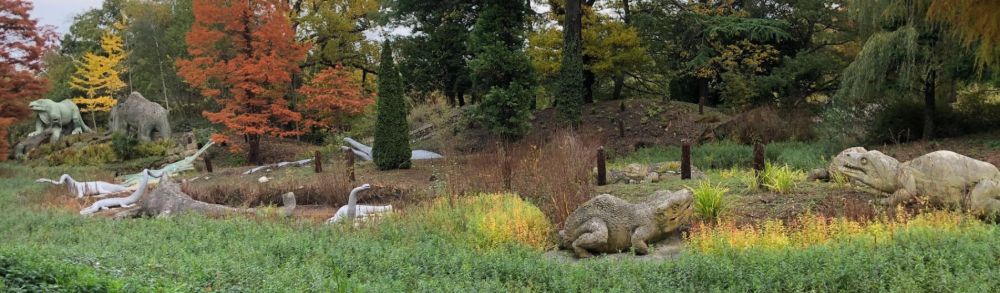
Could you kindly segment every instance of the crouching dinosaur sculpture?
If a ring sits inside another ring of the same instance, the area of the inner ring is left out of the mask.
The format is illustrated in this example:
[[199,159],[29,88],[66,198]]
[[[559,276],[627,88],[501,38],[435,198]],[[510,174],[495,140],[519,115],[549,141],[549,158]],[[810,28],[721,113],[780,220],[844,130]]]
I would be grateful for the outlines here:
[[562,248],[572,248],[578,258],[592,257],[592,253],[612,253],[624,251],[633,248],[636,254],[644,255],[649,252],[648,244],[662,239],[670,232],[675,230],[687,222],[692,212],[693,195],[688,189],[674,192],[658,191],[645,202],[633,204],[608,194],[602,194],[586,202],[574,211],[565,221],[565,229],[559,232]]
[[68,100],[57,102],[47,99],[39,99],[29,103],[29,108],[38,115],[36,116],[35,130],[27,135],[31,137],[42,134],[46,130],[51,130],[50,142],[58,142],[65,130],[69,130],[70,134],[73,135],[85,132],[92,132],[92,130],[83,123],[79,109],[72,101]]
[[949,207],[959,207],[980,216],[994,215],[1000,212],[1000,171],[994,165],[949,151],[936,151],[902,163],[895,159],[878,151],[869,151],[862,148],[852,148],[838,156],[831,165],[831,173],[836,172],[844,175],[853,183],[869,187],[890,194],[880,202],[889,205],[894,205],[914,199],[919,196],[924,197],[933,205]]
[[49,183],[57,185],[66,185],[70,192],[78,198],[81,198],[85,196],[102,196],[110,194],[117,193],[129,190],[129,189],[123,186],[103,181],[97,181],[79,182],[75,180],[68,174],[63,174],[58,181],[42,178],[36,180],[36,182],[43,183]]

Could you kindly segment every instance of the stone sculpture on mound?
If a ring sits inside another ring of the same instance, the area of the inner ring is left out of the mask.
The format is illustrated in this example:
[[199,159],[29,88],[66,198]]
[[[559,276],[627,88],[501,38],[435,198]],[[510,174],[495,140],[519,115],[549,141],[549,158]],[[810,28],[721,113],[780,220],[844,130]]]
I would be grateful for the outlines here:
[[572,249],[579,258],[591,257],[593,253],[614,253],[634,249],[635,253],[641,255],[649,253],[649,244],[661,240],[668,234],[688,222],[693,210],[693,194],[688,189],[672,192],[663,190],[655,192],[647,201],[634,204],[608,194],[599,195],[583,204],[570,214],[565,223],[565,229],[559,232],[561,248]]
[[79,109],[72,101],[68,100],[57,102],[47,99],[39,99],[29,103],[29,107],[36,115],[35,131],[28,134],[28,138],[40,135],[44,133],[49,133],[50,137],[50,143],[58,142],[64,132],[69,131],[70,135],[80,134],[79,133],[92,131],[88,126],[83,123]]
[[994,165],[949,151],[936,151],[902,163],[895,159],[878,151],[856,147],[844,151],[831,162],[829,174],[842,174],[850,183],[869,187],[889,195],[880,202],[887,205],[894,205],[907,202],[920,197],[926,198],[931,204],[947,207],[959,207],[979,216],[1000,215],[1000,170]]
[[111,132],[122,131],[130,134],[135,133],[141,141],[150,141],[153,137],[154,131],[157,135],[156,138],[161,139],[169,139],[171,133],[171,129],[168,118],[168,111],[158,104],[150,101],[145,98],[138,92],[132,92],[126,99],[119,102],[111,111],[109,128]]

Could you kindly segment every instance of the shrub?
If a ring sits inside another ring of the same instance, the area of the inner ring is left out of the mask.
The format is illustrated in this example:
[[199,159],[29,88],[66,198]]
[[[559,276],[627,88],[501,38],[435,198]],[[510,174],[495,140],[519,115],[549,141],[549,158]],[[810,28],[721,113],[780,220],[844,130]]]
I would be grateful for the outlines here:
[[725,195],[730,190],[720,185],[713,185],[707,180],[702,180],[694,187],[687,187],[694,195],[695,204],[694,211],[706,219],[717,220],[727,207],[725,199]]
[[745,185],[747,190],[751,192],[755,192],[760,190],[761,185],[761,181],[758,175],[756,170],[750,169],[736,171],[736,176],[743,185]]
[[763,177],[764,185],[770,190],[782,194],[792,191],[798,182],[803,181],[805,176],[804,172],[792,168],[787,165],[783,165],[778,167],[768,162],[762,175]]
[[372,152],[373,160],[380,170],[399,169],[408,169],[411,164],[410,160],[411,154],[408,135],[409,131],[407,120],[407,111],[403,95],[403,86],[401,77],[392,58],[391,49],[389,41],[385,41],[382,50],[378,83],[377,118]]
[[70,147],[49,155],[45,157],[46,161],[51,165],[95,166],[101,165],[119,160],[112,148],[111,144],[105,143],[103,144],[87,145],[80,147]]
[[170,140],[157,140],[153,141],[139,143],[134,150],[138,157],[161,156],[165,156],[171,148],[175,147],[174,141]]
[[122,286],[116,281],[101,277],[92,270],[83,267],[57,262],[26,250],[14,250],[4,249],[0,254],[0,291],[7,292],[114,292],[121,291]]
[[117,157],[123,160],[129,160],[137,157],[136,149],[139,144],[138,139],[133,136],[130,136],[122,132],[115,132],[112,136],[111,143],[112,141],[112,148]]
[[442,235],[450,235],[460,242],[465,243],[478,249],[497,249],[509,244],[521,244],[541,251],[549,246],[549,237],[552,227],[545,215],[535,206],[523,200],[517,194],[495,193],[465,197],[449,198],[440,198],[423,207],[411,209],[412,212],[400,220],[412,223],[416,222],[423,223]]

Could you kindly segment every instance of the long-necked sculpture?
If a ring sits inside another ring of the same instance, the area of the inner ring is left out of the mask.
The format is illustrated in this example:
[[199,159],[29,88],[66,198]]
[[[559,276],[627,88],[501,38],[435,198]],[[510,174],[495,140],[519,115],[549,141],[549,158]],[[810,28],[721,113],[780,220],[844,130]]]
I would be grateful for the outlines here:
[[43,183],[50,183],[58,185],[65,185],[72,194],[79,198],[86,196],[101,196],[126,191],[129,189],[124,186],[102,181],[97,181],[79,182],[75,180],[68,174],[64,174],[56,181],[44,178],[37,179],[36,182]]
[[931,204],[950,207],[960,207],[980,216],[1000,214],[1000,171],[992,164],[949,151],[936,151],[902,163],[895,159],[878,151],[856,147],[844,151],[832,161],[829,172],[843,174],[853,183],[869,187],[889,195],[881,201],[882,204],[893,205],[912,200],[919,196],[926,197]]
[[29,107],[36,115],[35,131],[28,134],[29,137],[40,135],[44,131],[51,130],[50,142],[55,142],[59,140],[64,130],[69,130],[71,135],[93,131],[83,123],[79,109],[71,100],[65,100],[58,103],[48,99],[39,99],[29,103]]
[[381,206],[365,205],[357,205],[358,193],[372,188],[369,184],[364,184],[353,189],[349,195],[348,204],[338,209],[334,216],[328,219],[326,223],[334,223],[342,221],[346,219],[354,224],[356,219],[362,219],[371,215],[379,214],[392,213],[392,205]]
[[[194,161],[205,151],[215,143],[210,141],[195,153],[181,160],[167,165],[160,169],[152,170],[155,174],[171,175],[190,170],[194,170]],[[124,176],[124,181],[123,186],[129,187],[137,185],[143,178],[143,172]],[[158,180],[154,180],[154,182],[158,182]]]
[[[198,213],[210,216],[223,216],[241,214],[255,214],[258,210],[254,208],[237,208],[199,201],[194,199],[181,190],[181,186],[165,175],[156,188],[150,192],[146,199],[140,202],[138,208],[120,212],[114,218],[123,218],[143,216],[158,217],[168,217],[174,215],[189,213]],[[295,195],[291,192],[282,195],[283,206],[278,211],[278,215],[290,217],[296,207]]]
[[254,167],[241,174],[248,175],[262,170],[274,168],[281,168],[293,166],[298,167],[302,167],[308,165],[312,163],[313,159],[305,159],[297,161],[289,162],[279,162],[279,163],[260,166]]
[[599,195],[583,204],[570,214],[565,223],[565,229],[559,232],[560,238],[560,247],[573,249],[577,257],[582,258],[590,257],[594,253],[614,253],[634,249],[635,253],[640,255],[649,253],[648,244],[659,240],[688,221],[692,213],[693,195],[688,189],[675,192],[658,191],[645,202],[633,204],[608,194]]
[[[344,141],[351,145],[351,147],[342,147],[348,149],[349,149],[357,156],[367,161],[372,161],[372,148],[357,141],[345,136]],[[442,155],[430,151],[422,150],[413,150],[411,153],[411,160],[423,160],[444,158]]]
[[80,215],[86,215],[94,213],[101,210],[105,210],[114,207],[125,207],[125,208],[133,206],[145,193],[146,189],[151,177],[159,177],[159,175],[153,175],[151,171],[146,169],[140,173],[144,175],[137,189],[128,197],[110,198],[100,200],[87,207],[80,211]]

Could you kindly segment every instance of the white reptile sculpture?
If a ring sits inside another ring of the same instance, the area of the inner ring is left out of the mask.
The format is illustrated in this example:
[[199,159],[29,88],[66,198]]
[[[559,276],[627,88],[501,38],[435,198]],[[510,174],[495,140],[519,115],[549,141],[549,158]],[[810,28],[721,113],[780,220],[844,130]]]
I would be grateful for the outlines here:
[[103,181],[97,181],[79,182],[75,180],[68,174],[64,174],[56,181],[44,178],[37,179],[36,182],[43,183],[51,183],[57,185],[61,185],[65,184],[71,193],[75,195],[77,198],[81,198],[85,196],[104,196],[110,194],[126,191],[130,189],[123,186]]
[[109,198],[100,200],[85,208],[80,211],[80,215],[86,215],[94,213],[101,210],[105,210],[114,207],[130,207],[135,205],[135,204],[144,194],[151,177],[161,177],[162,173],[159,175],[152,175],[152,171],[146,169],[140,173],[144,175],[138,187],[131,195],[127,197]]
[[334,223],[342,221],[345,218],[349,219],[353,222],[353,220],[366,217],[370,215],[389,213],[392,212],[392,205],[381,206],[363,205],[357,205],[357,196],[358,192],[367,190],[372,188],[369,184],[364,184],[352,190],[349,197],[348,204],[339,208],[335,215],[327,220],[327,223]]
[[[372,148],[357,141],[349,137],[345,137],[344,141],[351,145],[351,147],[342,147],[342,149],[350,149],[354,154],[367,161],[373,160],[372,153]],[[411,150],[411,160],[423,160],[444,158],[442,155],[426,150]]]

